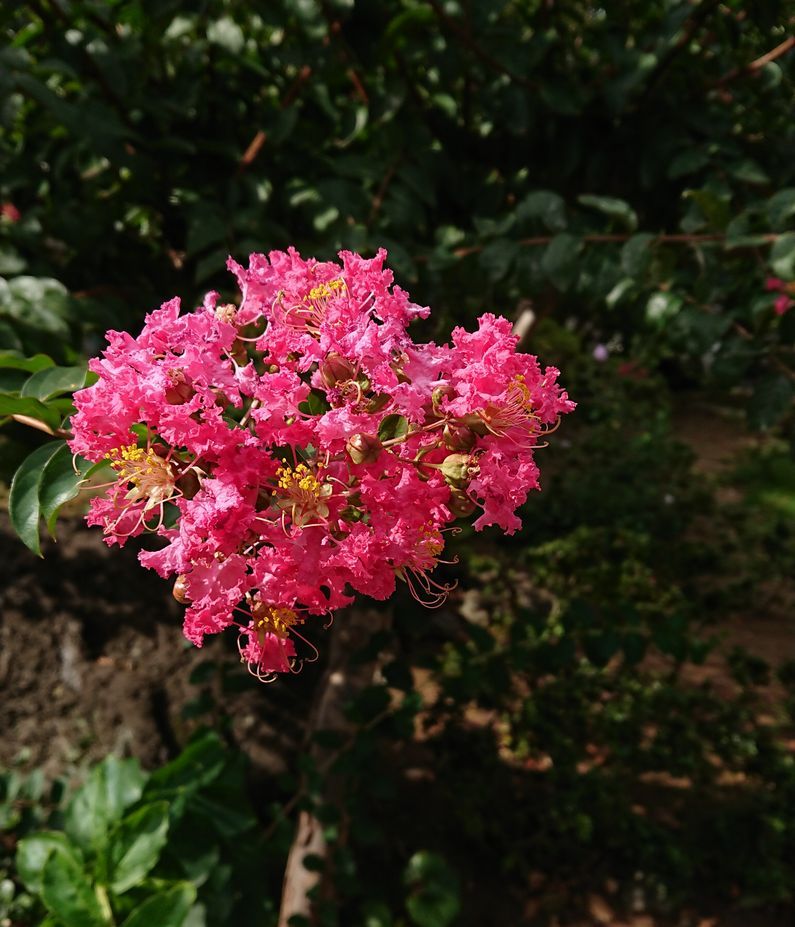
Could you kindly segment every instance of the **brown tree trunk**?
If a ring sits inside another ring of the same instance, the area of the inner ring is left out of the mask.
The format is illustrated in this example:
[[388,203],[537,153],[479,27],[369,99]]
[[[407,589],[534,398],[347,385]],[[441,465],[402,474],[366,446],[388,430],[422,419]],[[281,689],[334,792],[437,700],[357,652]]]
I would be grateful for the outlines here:
[[[352,738],[355,732],[354,727],[345,716],[344,707],[360,692],[375,681],[380,667],[380,661],[349,665],[350,656],[366,645],[372,634],[387,627],[392,619],[389,613],[355,607],[338,614],[330,633],[328,666],[318,688],[309,722],[308,735],[320,730],[332,730],[346,738]],[[311,811],[303,810],[299,815],[295,836],[288,857],[285,871],[278,927],[288,927],[289,919],[299,914],[313,923],[313,900],[307,897],[312,890],[322,891],[323,866],[319,865],[307,869],[303,863],[308,855],[325,860],[329,849],[325,838],[323,825]],[[323,803],[334,804],[339,801],[343,784],[331,769],[323,781]],[[336,754],[310,741],[309,754],[318,766],[332,765]]]

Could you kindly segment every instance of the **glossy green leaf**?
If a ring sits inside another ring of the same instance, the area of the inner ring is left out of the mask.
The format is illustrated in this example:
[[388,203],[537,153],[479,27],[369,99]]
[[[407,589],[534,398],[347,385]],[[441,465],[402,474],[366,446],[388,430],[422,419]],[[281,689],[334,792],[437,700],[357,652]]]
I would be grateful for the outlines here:
[[479,262],[486,272],[491,280],[496,282],[504,278],[508,273],[519,251],[518,243],[509,239],[498,239],[488,243],[479,256]]
[[92,770],[88,780],[74,796],[65,813],[65,831],[82,848],[95,850],[106,842],[110,830],[121,818],[125,810],[140,799],[146,778],[137,761],[132,759],[121,760],[111,755]]
[[107,851],[107,873],[108,883],[115,893],[120,894],[135,886],[147,875],[157,862],[167,839],[169,824],[169,807],[167,801],[146,804],[121,820],[110,836]]
[[682,298],[671,292],[656,292],[649,299],[646,306],[646,317],[648,321],[657,326],[662,326],[673,318],[679,311],[683,304]]
[[0,274],[5,275],[13,275],[21,273],[26,267],[26,261],[16,251],[11,248],[0,246]]
[[176,792],[183,790],[193,791],[214,781],[221,774],[227,759],[226,749],[217,734],[206,734],[188,744],[179,756],[153,772],[146,787],[146,797],[172,796]]
[[546,190],[539,190],[528,193],[516,206],[515,213],[517,220],[529,219],[540,219],[551,232],[559,232],[565,230],[567,223],[565,202],[559,194]]
[[383,419],[378,430],[378,438],[383,443],[387,441],[402,439],[408,432],[408,421],[406,417],[398,414],[390,414]]
[[4,312],[31,328],[38,329],[54,336],[66,339],[69,335],[69,328],[65,318],[68,313],[69,301],[68,290],[56,279],[27,276],[20,276],[7,281],[11,300],[4,308]]
[[329,410],[329,405],[324,394],[316,390],[311,390],[306,400],[302,401],[298,406],[299,410],[305,414],[312,415],[320,415]]
[[789,187],[778,191],[770,197],[766,204],[765,209],[770,225],[775,231],[783,231],[792,226],[795,215],[795,188]]
[[573,283],[576,275],[576,263],[583,246],[582,240],[568,233],[562,233],[555,236],[546,248],[542,260],[542,268],[556,287],[564,292]]
[[636,285],[633,279],[624,277],[616,283],[605,297],[605,301],[608,307],[612,309],[623,301],[626,296],[636,291]]
[[656,237],[649,233],[640,233],[632,236],[621,248],[621,266],[627,276],[637,279],[645,274],[651,258],[651,247]]
[[184,882],[149,898],[131,912],[129,916],[122,922],[122,927],[182,927],[187,917],[188,913],[196,898],[196,888],[190,883]]
[[637,215],[630,205],[623,200],[614,197],[585,194],[578,197],[578,202],[582,205],[594,209],[615,220],[632,232],[637,228]]
[[45,864],[42,876],[42,900],[49,911],[66,927],[99,927],[111,923],[108,910],[103,906],[97,893],[82,865],[75,858],[55,852],[50,855]]
[[79,367],[49,367],[34,373],[27,381],[21,391],[21,395],[33,397],[43,401],[64,393],[70,393],[82,388],[85,384],[88,371],[84,366]]
[[404,880],[410,889],[406,902],[406,907],[412,922],[419,927],[446,927],[454,921],[460,910],[460,885],[458,877],[441,856],[427,851],[421,851],[412,856],[405,871]]
[[41,514],[40,495],[46,466],[53,457],[64,445],[64,441],[56,440],[39,447],[26,458],[14,475],[9,494],[9,515],[11,523],[18,535],[30,550],[41,556],[39,532],[39,522]]
[[795,279],[795,233],[789,232],[782,235],[773,245],[771,249],[769,263],[774,274],[786,280]]
[[20,353],[15,351],[0,351],[0,368],[12,368],[33,373],[54,366],[54,361],[48,356],[44,354],[36,354],[30,357],[26,357]]
[[19,391],[28,377],[26,372],[18,369],[0,368],[0,393],[18,395]]
[[0,397],[0,417],[16,415],[25,416],[43,422],[53,431],[61,426],[62,415],[54,408],[48,406],[33,397],[27,397],[11,393],[2,393]]
[[105,466],[104,462],[96,464],[74,455],[65,443],[49,460],[44,472],[39,495],[40,513],[50,534],[54,536],[54,530],[59,510],[67,502],[73,499],[78,495],[82,481],[89,475]]
[[80,850],[62,832],[52,831],[39,831],[21,840],[17,845],[16,860],[17,870],[22,881],[33,894],[41,894],[44,867],[49,857],[54,853],[71,857],[75,863],[80,864],[81,860]]

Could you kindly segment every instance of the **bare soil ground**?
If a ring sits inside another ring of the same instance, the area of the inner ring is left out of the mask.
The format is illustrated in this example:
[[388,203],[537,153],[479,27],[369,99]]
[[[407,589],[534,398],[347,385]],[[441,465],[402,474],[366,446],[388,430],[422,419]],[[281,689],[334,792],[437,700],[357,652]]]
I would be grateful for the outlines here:
[[[189,682],[193,668],[209,659],[223,663],[235,660],[233,650],[218,638],[199,651],[185,642],[181,632],[181,608],[171,595],[169,585],[138,564],[134,547],[108,550],[98,531],[86,529],[78,516],[60,522],[57,543],[46,542],[44,559],[37,559],[17,540],[3,514],[0,518],[0,689],[0,766],[42,767],[47,777],[75,773],[112,751],[137,756],[146,767],[154,767],[176,754],[197,722],[190,720],[190,707],[201,694],[203,685]],[[281,772],[287,750],[278,722],[286,701],[300,702],[306,685],[297,684],[287,696],[271,687],[264,690],[240,668],[242,690],[235,694],[231,737],[243,741],[262,771]]]

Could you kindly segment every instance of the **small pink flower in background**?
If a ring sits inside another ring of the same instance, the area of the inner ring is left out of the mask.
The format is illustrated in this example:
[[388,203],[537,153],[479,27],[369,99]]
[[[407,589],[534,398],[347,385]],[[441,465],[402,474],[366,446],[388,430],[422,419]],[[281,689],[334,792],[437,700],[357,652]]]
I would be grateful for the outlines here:
[[21,218],[21,214],[18,208],[11,202],[0,203],[0,218],[11,223],[17,223]]
[[795,301],[792,297],[795,293],[795,281],[788,282],[775,277],[768,277],[765,282],[765,289],[769,292],[779,292],[781,295],[777,297],[774,303],[774,310],[778,316],[783,315],[795,305]]
[[600,363],[606,362],[609,358],[610,352],[607,346],[600,343],[595,346],[592,353],[593,359]]
[[647,379],[649,375],[648,370],[641,366],[634,360],[630,359],[620,364],[617,370],[619,376],[634,380],[642,380]]

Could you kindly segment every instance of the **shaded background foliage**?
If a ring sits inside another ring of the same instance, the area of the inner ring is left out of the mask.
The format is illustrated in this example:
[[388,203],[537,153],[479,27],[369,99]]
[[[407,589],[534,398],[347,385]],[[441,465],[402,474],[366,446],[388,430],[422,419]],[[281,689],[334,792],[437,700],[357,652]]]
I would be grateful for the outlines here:
[[[293,244],[308,255],[387,247],[398,281],[435,310],[424,334],[440,338],[486,309],[534,321],[526,347],[561,366],[580,411],[545,459],[546,491],[528,504],[524,531],[509,540],[466,534],[458,541],[460,591],[443,613],[431,618],[400,597],[393,625],[360,658],[383,660],[382,677],[350,710],[358,735],[343,746],[320,738],[342,783],[342,798],[324,803],[324,777],[294,745],[289,763],[297,771],[254,795],[265,874],[258,923],[272,923],[293,823],[278,808],[314,807],[329,829],[332,892],[321,911],[322,923],[530,923],[572,912],[609,882],[613,906],[681,920],[692,905],[791,906],[795,781],[790,751],[793,669],[781,666],[776,681],[764,661],[723,645],[727,618],[791,605],[795,469],[792,463],[795,311],[775,312],[775,300],[795,292],[795,137],[792,125],[795,12],[788,3],[495,0],[297,0],[275,3],[36,0],[0,11],[0,349],[0,415],[29,410],[58,426],[76,373],[29,386],[40,365],[20,358],[41,352],[77,370],[108,327],[136,329],[146,311],[177,292],[192,306],[212,287],[234,298],[224,259]],[[697,394],[707,417],[725,418],[743,436],[739,416],[767,435],[738,468],[706,478],[675,434],[676,409]],[[218,651],[195,680],[198,695],[187,719],[229,732],[236,702],[228,656]],[[203,883],[229,848],[192,871],[143,873],[138,899],[165,891],[168,878],[194,881],[207,925],[229,916]],[[2,443],[4,477],[37,442],[21,425],[8,421]],[[12,876],[9,912],[23,924],[35,909],[37,882]],[[6,818],[12,840],[45,824],[62,827],[55,817]],[[301,681],[290,723],[306,725],[313,676]],[[698,672],[713,659],[723,666],[719,682]],[[69,922],[43,897],[55,925]],[[4,794],[13,810],[21,786]]]

